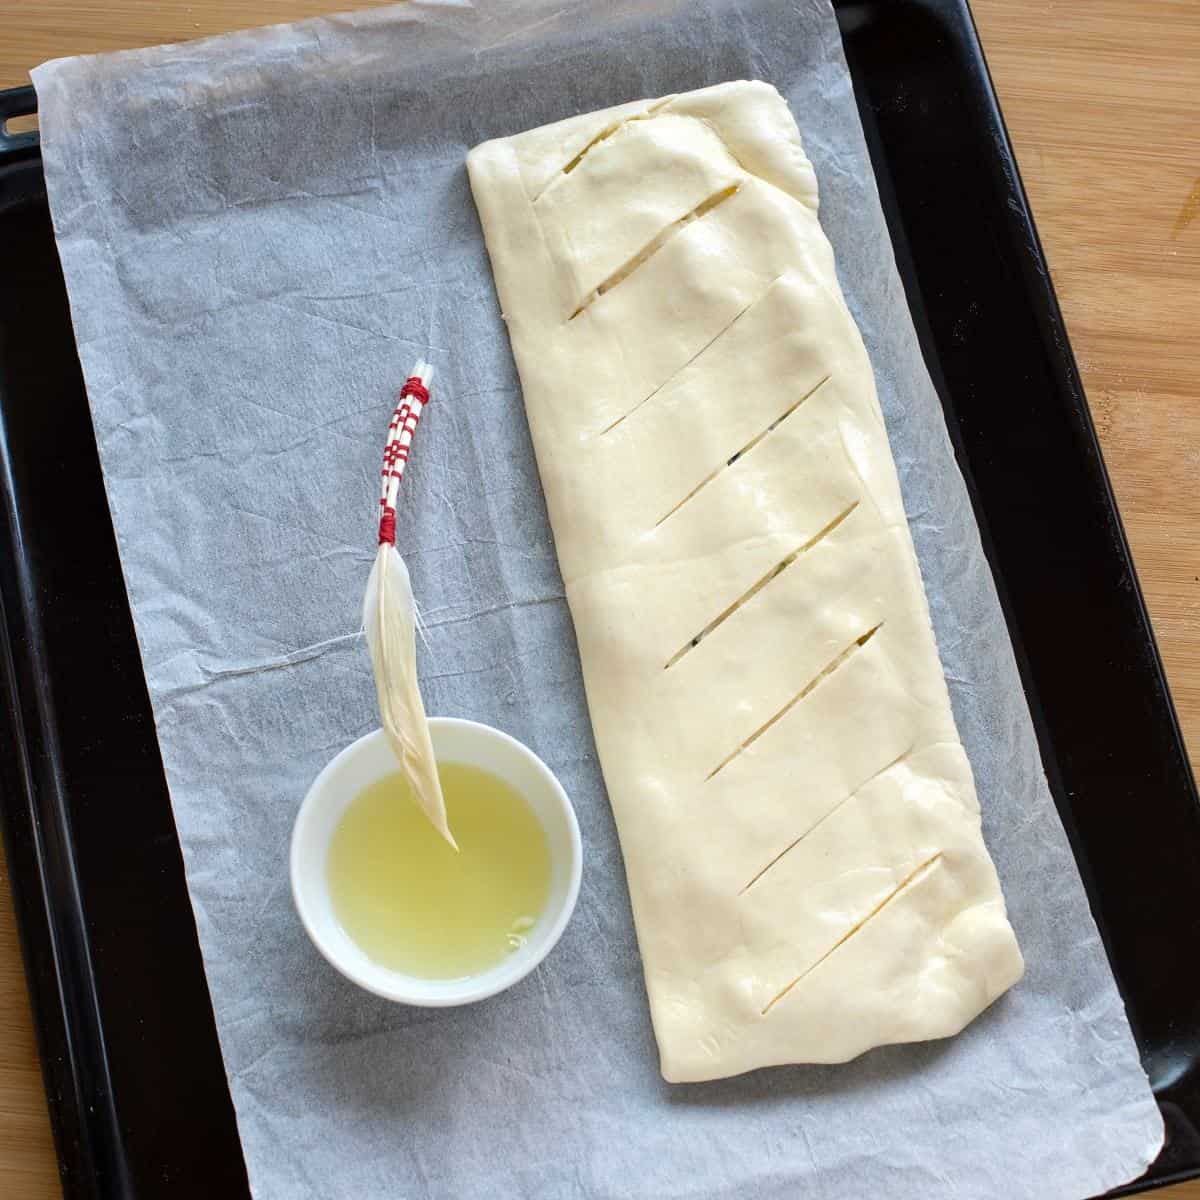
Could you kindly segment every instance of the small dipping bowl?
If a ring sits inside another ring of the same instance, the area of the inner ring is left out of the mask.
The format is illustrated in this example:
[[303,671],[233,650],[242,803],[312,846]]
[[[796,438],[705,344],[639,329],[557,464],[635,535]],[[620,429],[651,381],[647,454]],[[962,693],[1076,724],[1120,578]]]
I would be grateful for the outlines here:
[[343,975],[366,990],[389,1000],[428,1008],[476,1002],[507,989],[533,971],[556,944],[574,910],[581,881],[582,846],[574,810],[562,786],[544,762],[527,747],[502,731],[470,720],[434,717],[429,723],[435,755],[440,763],[460,763],[486,770],[513,788],[527,803],[545,831],[551,864],[548,900],[522,945],[486,971],[458,979],[427,979],[391,969],[372,960],[344,930],[334,912],[327,881],[327,856],[331,839],[350,803],[367,787],[399,769],[383,730],[376,730],[343,749],[317,776],[300,807],[293,830],[290,853],[290,872],[294,903],[305,929],[316,948]]

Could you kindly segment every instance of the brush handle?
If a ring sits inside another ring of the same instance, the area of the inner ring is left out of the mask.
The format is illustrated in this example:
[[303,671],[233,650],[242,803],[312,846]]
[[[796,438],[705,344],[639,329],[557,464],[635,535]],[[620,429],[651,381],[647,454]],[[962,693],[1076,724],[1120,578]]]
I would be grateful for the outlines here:
[[432,368],[420,361],[402,387],[389,425],[383,458],[380,507],[379,544],[395,545],[396,501],[399,486],[408,460],[412,439],[424,408],[429,400],[428,382],[432,374]]

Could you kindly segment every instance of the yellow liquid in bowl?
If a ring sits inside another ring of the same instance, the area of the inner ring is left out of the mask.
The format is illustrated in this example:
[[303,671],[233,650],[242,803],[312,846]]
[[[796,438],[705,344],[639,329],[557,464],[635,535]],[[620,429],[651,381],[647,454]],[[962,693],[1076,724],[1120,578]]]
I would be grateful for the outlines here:
[[519,945],[547,904],[551,875],[550,853],[542,825],[521,795],[490,772],[465,764],[441,763],[439,769],[449,823],[460,848],[456,853],[429,824],[399,770],[361,791],[349,804],[331,838],[326,865],[328,887],[335,915],[350,938],[375,962],[388,968],[426,979],[452,979],[475,975],[499,963]]

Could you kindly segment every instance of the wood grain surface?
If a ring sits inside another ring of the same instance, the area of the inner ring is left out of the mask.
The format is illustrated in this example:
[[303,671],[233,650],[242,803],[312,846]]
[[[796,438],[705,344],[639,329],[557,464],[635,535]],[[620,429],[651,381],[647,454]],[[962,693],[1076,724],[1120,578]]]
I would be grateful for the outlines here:
[[[973,0],[973,6],[1083,376],[1194,763],[1200,738],[1200,316],[1200,0]],[[0,0],[0,88],[27,82],[27,69],[50,57],[173,41],[328,12],[348,5],[312,0]],[[40,1200],[60,1195],[6,879],[0,857],[0,1196]],[[1199,1181],[1158,1193],[1165,1200],[1200,1200]]]

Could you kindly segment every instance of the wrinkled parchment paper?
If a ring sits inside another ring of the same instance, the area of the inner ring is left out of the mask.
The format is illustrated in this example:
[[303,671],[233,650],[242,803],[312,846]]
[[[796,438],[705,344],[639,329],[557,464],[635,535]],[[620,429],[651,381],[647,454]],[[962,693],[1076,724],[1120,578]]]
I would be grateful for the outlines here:
[[[628,0],[615,4],[467,1],[407,6],[152,50],[51,63],[36,71],[46,175],[97,434],[250,1178],[258,1198],[775,1198],[1085,1197],[1137,1175],[1158,1150],[1162,1127],[1049,793],[997,600],[893,263],[833,18],[824,0]],[[743,76],[769,79],[788,96],[822,186],[822,217],[876,369],[960,728],[977,774],[987,830],[1028,966],[1027,978],[955,1040],[875,1051],[846,1067],[774,1069],[709,1085],[669,1086],[660,1080],[615,834],[592,742],[573,639],[512,363],[462,159],[473,143],[583,111]],[[399,540],[429,627],[421,662],[429,711],[490,721],[530,744],[557,770],[577,806],[587,850],[582,900],[562,944],[535,975],[505,995],[459,1011],[399,1008],[358,991],[317,957],[291,908],[286,855],[291,822],[309,782],[332,754],[377,723],[358,609],[372,555],[380,448],[395,391],[415,358],[429,353],[438,379],[402,489]]]

